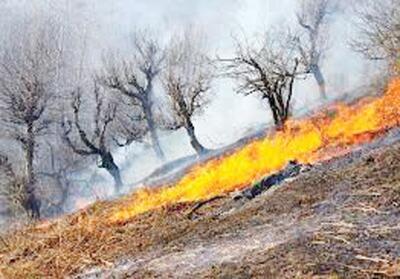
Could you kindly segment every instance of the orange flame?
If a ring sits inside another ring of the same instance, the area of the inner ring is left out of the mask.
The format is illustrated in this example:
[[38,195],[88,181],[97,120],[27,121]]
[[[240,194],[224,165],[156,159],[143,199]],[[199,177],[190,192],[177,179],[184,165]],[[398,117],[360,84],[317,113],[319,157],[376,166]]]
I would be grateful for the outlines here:
[[264,176],[281,169],[291,160],[295,159],[302,163],[314,163],[321,160],[334,157],[345,152],[356,145],[368,142],[388,129],[400,125],[400,79],[396,79],[390,85],[385,95],[373,98],[365,98],[351,106],[339,103],[307,119],[291,120],[287,122],[285,129],[261,140],[257,140],[234,152],[224,157],[213,159],[194,167],[179,181],[173,186],[156,189],[144,189],[140,190],[120,204],[110,217],[114,221],[122,221],[144,212],[167,205],[182,202],[190,202],[202,200],[233,191],[242,189]]

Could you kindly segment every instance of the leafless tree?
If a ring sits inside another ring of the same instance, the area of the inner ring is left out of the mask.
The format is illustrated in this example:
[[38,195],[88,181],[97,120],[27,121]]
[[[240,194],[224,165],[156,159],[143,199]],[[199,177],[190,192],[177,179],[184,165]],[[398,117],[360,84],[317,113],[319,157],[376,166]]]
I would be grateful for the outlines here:
[[[104,99],[101,95],[99,86],[95,83],[93,90],[93,97],[95,103],[94,116],[94,128],[90,136],[88,129],[85,129],[84,121],[81,119],[82,109],[82,91],[81,87],[74,91],[73,96],[73,100],[71,104],[73,116],[72,120],[68,119],[63,120],[62,125],[64,132],[63,137],[66,143],[74,153],[84,156],[99,156],[102,162],[97,166],[100,168],[104,168],[114,179],[116,190],[119,191],[123,184],[121,179],[119,167],[116,165],[110,149],[110,138],[109,131],[110,127],[116,120],[116,112],[117,108],[115,103],[110,102],[107,104],[104,103]],[[76,131],[78,144],[74,141],[72,133]],[[86,107],[85,111],[91,111],[91,107]]]
[[1,119],[8,136],[20,143],[25,153],[26,169],[26,200],[24,204],[26,209],[31,212],[33,218],[40,218],[40,203],[35,193],[36,178],[35,171],[35,155],[39,137],[45,134],[52,120],[48,116],[49,108],[54,100],[57,92],[57,84],[59,80],[63,52],[60,41],[60,33],[57,25],[51,25],[48,20],[31,26],[25,26],[19,34],[13,34],[13,38],[3,52],[0,61],[0,97]]
[[129,59],[121,59],[114,56],[110,55],[104,59],[104,73],[98,76],[102,83],[113,92],[120,94],[129,99],[131,104],[136,108],[139,104],[145,118],[155,152],[159,158],[164,159],[165,157],[160,145],[157,133],[156,131],[157,127],[153,112],[154,97],[153,94],[155,79],[159,76],[165,56],[165,52],[156,39],[151,38],[149,34],[145,32],[137,32],[134,36],[133,43],[134,41],[133,56]]
[[239,83],[238,91],[248,95],[255,93],[260,94],[262,99],[266,99],[272,114],[274,122],[277,127],[282,128],[285,122],[290,115],[290,111],[295,79],[300,74],[301,62],[301,57],[298,51],[297,44],[297,38],[289,31],[277,33],[269,32],[256,42],[237,43],[235,57],[232,59],[221,59],[223,63],[227,63],[226,68],[227,75],[235,80]]
[[300,3],[300,9],[297,14],[297,21],[299,25],[304,31],[304,35],[299,37],[298,46],[302,56],[302,59],[306,67],[306,71],[312,74],[319,87],[320,94],[323,99],[327,99],[326,92],[326,84],[324,76],[321,69],[327,47],[330,17],[336,10],[335,0],[302,0]]
[[357,38],[351,42],[351,44],[354,50],[362,54],[367,58],[373,60],[384,60],[388,62],[390,67],[395,69],[400,72],[400,19],[400,4],[399,0],[386,0],[380,1],[364,0],[356,5],[356,11],[357,17],[356,24],[359,30]]
[[182,35],[173,37],[167,53],[166,65],[166,69],[163,76],[163,86],[171,104],[172,112],[172,120],[168,126],[172,129],[184,128],[190,138],[190,142],[192,146],[199,155],[204,154],[207,150],[198,140],[195,133],[195,128],[192,121],[193,116],[197,113],[201,111],[208,102],[207,94],[210,90],[212,81],[214,76],[211,61],[206,55],[204,49],[204,43],[201,34],[197,34],[187,31]]

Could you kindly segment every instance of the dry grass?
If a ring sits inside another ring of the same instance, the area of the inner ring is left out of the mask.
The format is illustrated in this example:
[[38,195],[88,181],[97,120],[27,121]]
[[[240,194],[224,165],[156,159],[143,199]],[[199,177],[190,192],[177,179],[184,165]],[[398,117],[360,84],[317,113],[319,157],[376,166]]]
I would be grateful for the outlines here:
[[49,223],[44,223],[14,232],[2,238],[0,242],[0,270],[5,278],[24,278],[49,277],[60,278],[66,275],[76,274],[94,266],[109,266],[116,259],[129,255],[139,253],[156,242],[156,228],[164,229],[161,218],[167,214],[165,208],[156,212],[148,213],[122,224],[111,224],[108,220],[108,213],[113,207],[113,203],[98,203],[93,206],[72,216]]
[[[118,260],[134,257],[139,258],[150,253],[165,255],[179,251],[194,243],[206,243],[214,239],[234,238],[237,233],[262,224],[275,224],[285,215],[295,212],[300,221],[316,215],[321,210],[329,213],[321,213],[326,219],[319,229],[312,234],[305,237],[294,238],[272,249],[257,251],[235,263],[220,264],[204,269],[196,270],[193,276],[211,278],[270,277],[274,278],[339,277],[358,278],[400,276],[400,261],[393,256],[400,252],[400,232],[398,224],[400,200],[400,144],[383,151],[369,155],[359,162],[337,165],[330,163],[316,169],[268,195],[264,195],[247,204],[236,206],[230,198],[219,199],[199,209],[195,214],[201,217],[194,220],[187,219],[187,213],[193,208],[194,204],[179,204],[144,214],[121,223],[110,223],[108,217],[115,208],[131,201],[128,197],[122,201],[98,203],[85,210],[50,223],[37,224],[11,233],[0,238],[0,277],[11,278],[60,278],[70,275],[75,275],[93,267],[110,268]],[[144,267],[134,274],[139,278],[160,276],[157,272]],[[323,207],[328,199],[335,204],[332,212]],[[235,210],[231,214],[219,215],[223,208]]]

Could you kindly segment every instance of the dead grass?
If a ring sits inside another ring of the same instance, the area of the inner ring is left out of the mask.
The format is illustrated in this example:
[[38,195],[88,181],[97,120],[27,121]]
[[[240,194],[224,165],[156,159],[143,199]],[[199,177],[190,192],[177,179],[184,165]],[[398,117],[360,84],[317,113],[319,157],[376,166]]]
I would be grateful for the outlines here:
[[110,266],[115,259],[141,252],[149,246],[158,242],[158,234],[154,231],[156,227],[162,229],[167,226],[161,217],[167,215],[167,209],[162,209],[156,212],[148,213],[123,224],[110,224],[107,213],[113,207],[112,203],[98,203],[90,208],[66,218],[50,223],[44,223],[32,226],[23,230],[17,231],[3,237],[0,243],[0,270],[6,278],[24,278],[49,277],[60,278],[66,275],[76,274],[94,266]]

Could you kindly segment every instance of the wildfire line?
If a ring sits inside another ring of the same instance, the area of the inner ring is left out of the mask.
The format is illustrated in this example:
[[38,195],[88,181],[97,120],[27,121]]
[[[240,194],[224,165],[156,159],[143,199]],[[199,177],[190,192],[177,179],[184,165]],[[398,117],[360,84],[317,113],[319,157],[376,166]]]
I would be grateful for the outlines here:
[[209,199],[223,194],[242,189],[265,176],[281,169],[291,160],[296,160],[302,163],[312,163],[338,156],[349,151],[357,145],[369,142],[389,129],[400,125],[400,79],[395,79],[390,84],[385,94],[378,97],[366,97],[351,105],[337,103],[325,109],[306,119],[294,119],[287,122],[284,129],[262,139],[254,141],[224,157],[212,159],[194,167],[174,185],[167,186],[156,189],[142,189],[123,201],[111,215],[111,221],[123,221],[150,210],[182,202],[196,202]]

